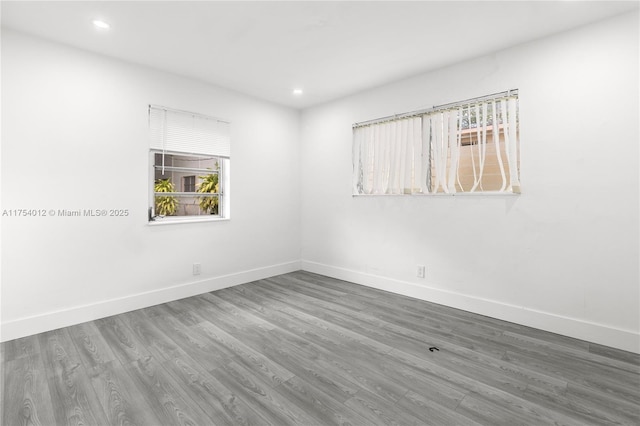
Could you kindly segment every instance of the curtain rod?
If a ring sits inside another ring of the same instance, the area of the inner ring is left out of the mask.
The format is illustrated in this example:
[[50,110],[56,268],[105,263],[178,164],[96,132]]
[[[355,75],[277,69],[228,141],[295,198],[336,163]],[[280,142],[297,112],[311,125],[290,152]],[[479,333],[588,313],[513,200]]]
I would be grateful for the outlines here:
[[165,111],[186,114],[210,120],[213,120],[227,124],[231,122],[223,120],[219,118],[198,113],[176,109],[153,104],[149,104],[149,110],[153,108],[154,109],[163,110]]
[[477,103],[481,101],[494,100],[518,96],[518,88],[492,94],[460,101],[434,106],[430,108],[413,111],[379,118],[353,124],[351,128],[354,128],[391,121],[422,115],[429,113],[455,108],[463,105],[467,105]]

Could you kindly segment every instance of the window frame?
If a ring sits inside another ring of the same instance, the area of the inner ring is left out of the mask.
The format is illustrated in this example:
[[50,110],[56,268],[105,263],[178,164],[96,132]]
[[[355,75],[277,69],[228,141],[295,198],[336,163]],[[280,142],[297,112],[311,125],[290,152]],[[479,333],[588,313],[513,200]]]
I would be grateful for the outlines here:
[[[196,175],[188,175],[182,177],[182,186],[183,192],[196,192]],[[193,188],[193,190],[188,190],[189,189],[190,189]],[[187,188],[188,185],[188,189]]]
[[[173,155],[197,157],[215,158],[218,163],[218,170],[213,170],[193,168],[182,168],[183,171],[192,171],[198,173],[208,174],[217,173],[218,175],[219,192],[214,194],[201,194],[197,192],[185,192],[165,193],[180,197],[218,197],[218,214],[163,216],[157,215],[155,211],[155,196],[158,195],[155,191],[155,185],[156,179],[155,175],[157,168],[155,161],[156,154],[163,154],[161,150],[149,148],[149,184],[148,191],[149,195],[148,202],[149,206],[148,223],[150,225],[202,222],[224,221],[230,219],[229,196],[228,190],[229,182],[228,172],[230,159],[225,157],[203,154],[190,153],[171,151],[164,151],[165,155]],[[165,166],[165,169],[170,169],[174,166]]]

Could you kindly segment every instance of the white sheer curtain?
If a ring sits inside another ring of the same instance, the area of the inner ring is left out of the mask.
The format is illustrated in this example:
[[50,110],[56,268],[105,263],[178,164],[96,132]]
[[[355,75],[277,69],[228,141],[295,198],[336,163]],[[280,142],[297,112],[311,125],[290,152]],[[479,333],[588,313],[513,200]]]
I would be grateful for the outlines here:
[[[485,190],[482,183],[484,179],[490,180],[492,175],[497,173],[501,182],[498,187],[491,189],[492,192],[520,192],[519,169],[519,151],[517,105],[517,98],[511,98],[481,102],[451,110],[436,111],[423,116],[425,124],[424,143],[429,143],[431,154],[432,181],[428,192],[436,193],[481,192]],[[467,184],[461,183],[460,169],[461,164],[466,168],[464,172],[472,174],[471,181]],[[467,144],[462,150],[462,133],[466,133]],[[488,145],[493,145],[489,155],[487,149]],[[487,166],[488,158],[491,165]]]
[[[477,151],[475,156],[473,148],[471,149],[474,178],[474,182],[470,192],[475,192],[478,187],[482,190],[481,182],[486,162],[487,150],[487,130],[486,119],[488,112],[488,103],[483,103],[481,108],[477,103],[474,107],[474,110],[477,124],[476,129]],[[469,117],[471,117],[471,109],[469,109]],[[476,161],[478,162],[476,167]]]
[[423,170],[424,165],[422,132],[421,125],[422,121],[421,117],[410,117],[391,121],[354,128],[353,133],[353,159],[354,163],[353,184],[353,193],[372,195],[413,193],[422,191],[423,185],[421,181],[424,175]]
[[[469,192],[474,192],[479,189],[482,191],[482,181],[485,176],[487,156],[487,144],[493,144],[492,154],[498,166],[493,166],[493,173],[499,172],[501,184],[497,192],[520,192],[519,169],[518,159],[519,153],[517,106],[517,98],[512,97],[507,99],[493,100],[474,105],[475,119],[476,147],[471,146],[470,153],[470,160],[473,168],[474,182]],[[487,140],[488,131],[492,136],[491,142]],[[471,113],[469,113],[469,125],[471,129]]]
[[510,184],[508,188],[510,192],[520,193],[519,166],[518,162],[519,154],[518,126],[517,109],[517,98],[510,98],[506,100],[507,106],[504,110],[507,114],[506,121],[505,119],[506,125],[505,137],[507,148],[508,161],[510,178]]
[[478,101],[449,108],[426,112],[418,115],[357,126],[353,130],[353,193],[371,195],[394,194],[484,192],[520,192],[518,122],[517,95]]
[[430,140],[433,175],[433,179],[430,191],[424,191],[436,193],[440,191],[447,193],[454,193],[458,190],[456,188],[460,144],[459,119],[462,109],[460,108],[455,110],[446,110],[433,112],[424,116],[425,123],[428,128],[424,136]]

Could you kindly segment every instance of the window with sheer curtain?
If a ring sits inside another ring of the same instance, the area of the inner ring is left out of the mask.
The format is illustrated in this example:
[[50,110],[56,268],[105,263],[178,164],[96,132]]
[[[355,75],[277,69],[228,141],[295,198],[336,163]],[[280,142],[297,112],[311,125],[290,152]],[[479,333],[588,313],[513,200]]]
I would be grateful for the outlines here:
[[353,195],[447,194],[482,193],[520,193],[519,164],[519,127],[517,91],[510,91],[499,96],[478,98],[474,100],[354,125],[353,132]]

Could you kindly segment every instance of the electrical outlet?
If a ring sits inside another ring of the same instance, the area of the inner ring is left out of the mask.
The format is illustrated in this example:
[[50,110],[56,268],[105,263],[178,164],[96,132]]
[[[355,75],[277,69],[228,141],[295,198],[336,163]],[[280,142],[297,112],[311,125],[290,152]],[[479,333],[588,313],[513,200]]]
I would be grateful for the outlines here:
[[417,277],[420,278],[425,278],[425,266],[423,265],[417,265]]
[[197,263],[194,263],[193,266],[193,275],[200,275],[201,271],[201,264]]

